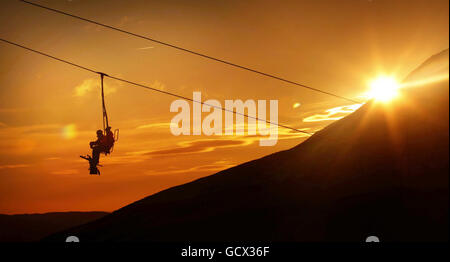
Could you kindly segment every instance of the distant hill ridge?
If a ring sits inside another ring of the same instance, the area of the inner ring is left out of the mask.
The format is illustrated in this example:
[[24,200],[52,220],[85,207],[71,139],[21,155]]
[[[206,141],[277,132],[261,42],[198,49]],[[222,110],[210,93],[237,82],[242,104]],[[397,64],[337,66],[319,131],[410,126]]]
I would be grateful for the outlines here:
[[53,213],[31,214],[5,215],[0,214],[0,242],[24,242],[37,241],[49,235],[65,229],[87,223],[100,218],[108,214],[107,212],[51,212]]

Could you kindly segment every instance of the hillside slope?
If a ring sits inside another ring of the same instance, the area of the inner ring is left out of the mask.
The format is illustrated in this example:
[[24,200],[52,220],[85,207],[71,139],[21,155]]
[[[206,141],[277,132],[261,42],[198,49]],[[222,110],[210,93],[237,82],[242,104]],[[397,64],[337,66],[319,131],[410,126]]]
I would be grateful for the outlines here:
[[[352,114],[332,124],[294,148],[251,161],[190,183],[168,189],[138,201],[96,221],[50,236],[46,241],[62,241],[67,234],[74,234],[84,241],[184,241],[268,240],[279,241],[363,241],[368,235],[375,235],[384,241],[429,241],[448,240],[448,200],[449,142],[448,138],[449,110],[448,77],[443,80],[403,89],[402,98],[390,105],[369,102]],[[448,71],[448,50],[431,58],[409,76],[407,80],[417,80],[414,75],[420,73],[420,78]]]

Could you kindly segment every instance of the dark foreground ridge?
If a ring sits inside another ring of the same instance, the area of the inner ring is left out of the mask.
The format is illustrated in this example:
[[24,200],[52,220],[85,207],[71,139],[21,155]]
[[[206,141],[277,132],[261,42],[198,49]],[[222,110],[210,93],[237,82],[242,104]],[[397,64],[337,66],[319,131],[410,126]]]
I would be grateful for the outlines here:
[[53,234],[62,230],[87,223],[103,217],[110,213],[102,212],[52,212],[54,213],[34,214],[6,215],[0,215],[0,242],[28,242],[37,241],[51,234]]
[[[449,109],[449,86],[448,79],[404,90],[403,97],[390,106],[369,102],[352,114],[330,125],[296,147],[245,163],[198,180],[157,193],[122,208],[98,220],[47,237],[45,241],[63,242],[68,235],[76,235],[84,242],[109,241],[228,241],[251,240],[275,241],[363,241],[367,236],[374,235],[385,241],[448,241]],[[429,59],[406,79],[412,81],[420,75],[421,79],[448,72],[448,50]]]

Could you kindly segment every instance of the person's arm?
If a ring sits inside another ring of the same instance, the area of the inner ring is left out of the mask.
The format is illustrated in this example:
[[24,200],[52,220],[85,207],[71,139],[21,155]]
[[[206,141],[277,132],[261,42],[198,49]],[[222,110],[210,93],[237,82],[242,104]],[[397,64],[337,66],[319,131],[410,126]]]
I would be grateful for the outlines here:
[[92,148],[100,143],[99,139],[98,139],[95,141],[90,142],[90,147]]

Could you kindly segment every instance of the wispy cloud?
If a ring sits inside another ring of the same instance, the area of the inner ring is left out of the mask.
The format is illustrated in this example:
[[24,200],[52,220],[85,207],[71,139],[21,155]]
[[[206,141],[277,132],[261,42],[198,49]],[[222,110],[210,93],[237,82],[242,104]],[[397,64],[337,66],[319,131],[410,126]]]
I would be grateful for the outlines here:
[[201,165],[188,168],[177,168],[177,167],[161,169],[162,170],[155,170],[147,171],[146,174],[149,175],[168,175],[179,174],[200,173],[214,173],[223,170],[227,169],[236,165],[236,164],[231,162],[225,161],[216,161],[216,162],[209,164],[205,165]]
[[145,50],[152,49],[155,47],[151,46],[149,46],[145,47],[138,48],[135,50]]
[[171,123],[165,122],[161,123],[157,123],[141,125],[137,127],[136,128],[136,129],[140,129],[155,128],[167,128],[169,129],[171,125]]
[[153,88],[161,90],[166,90],[166,88],[165,84],[157,80],[153,81],[150,86]]
[[[90,79],[85,79],[82,83],[74,88],[74,96],[77,97],[82,97],[94,91],[99,92],[100,92],[100,80],[98,79],[88,78]],[[118,88],[116,87],[118,86],[110,85],[105,85],[104,88],[105,95],[111,94],[116,92]]]
[[24,134],[30,135],[33,134],[55,134],[60,133],[60,131],[62,127],[61,125],[51,124],[47,124],[49,125],[34,125],[28,126],[18,127],[18,129],[21,129],[21,133]]
[[116,155],[113,157],[103,158],[102,161],[103,161],[105,165],[116,164],[116,165],[127,164],[131,164],[143,162],[143,161],[148,160],[148,157],[141,154],[129,154],[125,155]]
[[144,22],[144,20],[139,18],[140,17],[132,16],[124,15],[126,16],[122,16],[117,23],[118,28],[119,27],[123,27],[130,24],[138,25],[142,25]]
[[22,168],[27,167],[30,165],[22,164],[10,164],[6,165],[0,165],[0,169],[7,169]]
[[125,16],[121,17],[121,18],[118,23],[118,26],[123,26],[129,22],[130,22],[130,17],[126,16]]
[[186,154],[197,153],[210,152],[216,149],[229,147],[242,146],[248,144],[246,140],[230,140],[214,139],[209,140],[200,140],[180,143],[178,147],[170,149],[152,151],[145,154],[145,155],[149,155],[153,156],[158,155],[169,155]]
[[325,112],[317,114],[307,117],[303,119],[303,122],[316,122],[323,121],[338,120],[355,111],[360,107],[363,105],[361,104],[354,104],[352,105],[340,106],[325,110]]
[[93,79],[87,79],[83,81],[83,83],[75,87],[74,94],[74,96],[80,97],[85,95],[95,88],[97,88],[99,87],[98,80],[96,81]]
[[14,140],[23,139],[28,140],[32,139],[37,141],[51,137],[56,138],[61,138],[70,139],[74,138],[79,135],[84,135],[87,133],[91,134],[92,131],[78,130],[74,124],[62,125],[64,124],[42,124],[38,125],[18,126],[4,125],[6,126],[0,126],[0,142],[6,142],[2,144],[11,143]]
[[78,174],[79,172],[78,170],[74,169],[66,169],[62,170],[59,170],[50,172],[51,174],[58,175],[69,175]]
[[60,157],[49,157],[44,159],[45,160],[49,160],[50,161],[63,159]]

